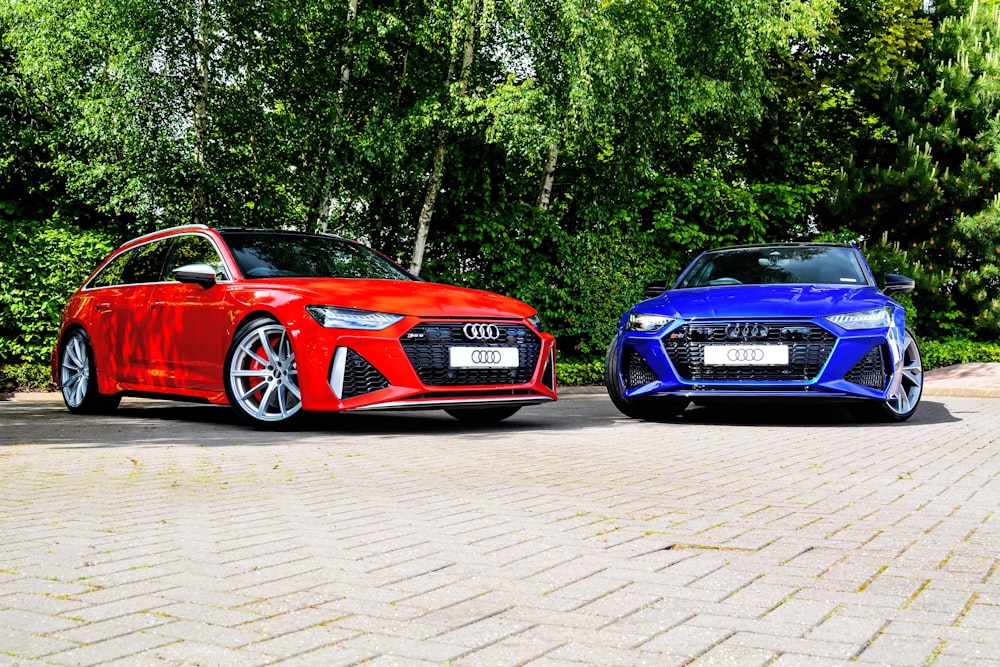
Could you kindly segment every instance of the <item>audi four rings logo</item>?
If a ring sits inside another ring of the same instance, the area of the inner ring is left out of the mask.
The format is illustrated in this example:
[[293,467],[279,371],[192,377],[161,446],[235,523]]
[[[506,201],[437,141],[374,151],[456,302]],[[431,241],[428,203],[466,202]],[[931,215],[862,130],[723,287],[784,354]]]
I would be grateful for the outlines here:
[[727,357],[729,361],[737,362],[762,361],[764,358],[764,351],[759,348],[735,348],[728,350]]
[[485,323],[470,323],[464,325],[462,330],[465,337],[470,340],[487,341],[495,341],[500,339],[501,333],[499,327],[493,324]]
[[498,364],[501,360],[501,354],[498,350],[482,349],[476,349],[471,352],[471,362],[475,364],[489,365]]
[[725,332],[726,338],[732,340],[741,339],[745,340],[754,339],[766,339],[768,335],[769,330],[767,326],[759,324],[745,323],[737,323],[728,325]]

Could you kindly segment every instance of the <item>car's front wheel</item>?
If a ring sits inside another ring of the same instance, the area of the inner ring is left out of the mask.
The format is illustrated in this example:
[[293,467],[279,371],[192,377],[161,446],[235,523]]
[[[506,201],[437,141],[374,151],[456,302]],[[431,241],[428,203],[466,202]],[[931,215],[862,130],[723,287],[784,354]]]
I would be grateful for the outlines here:
[[82,329],[74,329],[69,332],[61,343],[59,357],[59,383],[63,398],[68,410],[75,414],[105,414],[115,411],[121,400],[121,396],[101,394],[98,390],[98,378],[92,346],[88,334]]
[[288,334],[284,327],[271,319],[259,318],[244,324],[235,335],[228,354],[225,367],[225,388],[229,402],[243,420],[258,428],[277,428],[290,426],[300,415],[302,404],[295,357]]
[[520,406],[508,406],[504,407],[480,408],[460,408],[446,409],[445,412],[454,418],[465,423],[474,424],[480,424],[484,425],[497,423],[513,415],[520,410]]
[[621,413],[631,418],[654,421],[675,418],[685,410],[689,401],[680,398],[668,397],[633,399],[626,397],[622,379],[622,364],[618,348],[618,341],[617,336],[611,341],[606,354],[605,365],[605,383],[606,389],[613,403]]
[[910,330],[905,330],[903,350],[901,386],[898,395],[885,401],[854,406],[852,411],[856,418],[862,421],[901,422],[910,418],[916,410],[922,394],[923,378],[921,355],[916,341]]

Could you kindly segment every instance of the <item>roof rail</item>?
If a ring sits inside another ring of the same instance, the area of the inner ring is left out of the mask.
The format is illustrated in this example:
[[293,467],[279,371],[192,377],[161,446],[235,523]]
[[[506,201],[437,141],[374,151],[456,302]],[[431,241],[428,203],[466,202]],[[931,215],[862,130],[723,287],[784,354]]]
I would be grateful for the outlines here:
[[200,224],[188,224],[156,230],[134,238],[129,240],[129,243],[146,239],[147,238],[166,232],[189,230],[200,230],[209,229],[208,225]]

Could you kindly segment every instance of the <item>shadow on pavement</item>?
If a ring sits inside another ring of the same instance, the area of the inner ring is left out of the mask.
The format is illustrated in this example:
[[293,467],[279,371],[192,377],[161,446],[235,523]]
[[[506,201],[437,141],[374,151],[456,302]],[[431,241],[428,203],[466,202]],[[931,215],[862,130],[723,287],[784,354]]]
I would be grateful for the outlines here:
[[944,404],[923,398],[916,412],[909,420],[899,423],[872,423],[858,422],[851,414],[846,406],[830,404],[825,405],[779,404],[758,403],[753,405],[721,404],[689,407],[678,421],[693,424],[783,426],[839,426],[856,428],[860,426],[897,428],[917,426],[921,424],[937,424],[963,421],[951,413]]

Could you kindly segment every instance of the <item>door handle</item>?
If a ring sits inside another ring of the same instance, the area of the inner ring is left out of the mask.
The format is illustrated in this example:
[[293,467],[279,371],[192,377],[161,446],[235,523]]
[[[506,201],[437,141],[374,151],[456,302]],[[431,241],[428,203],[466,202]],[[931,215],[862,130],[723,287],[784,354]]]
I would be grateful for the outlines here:
[[110,312],[112,309],[111,304],[107,302],[103,302],[105,303],[100,303],[96,305],[96,311],[103,313]]
[[155,301],[150,304],[150,308],[153,309],[157,309],[166,307],[167,303],[166,301]]

